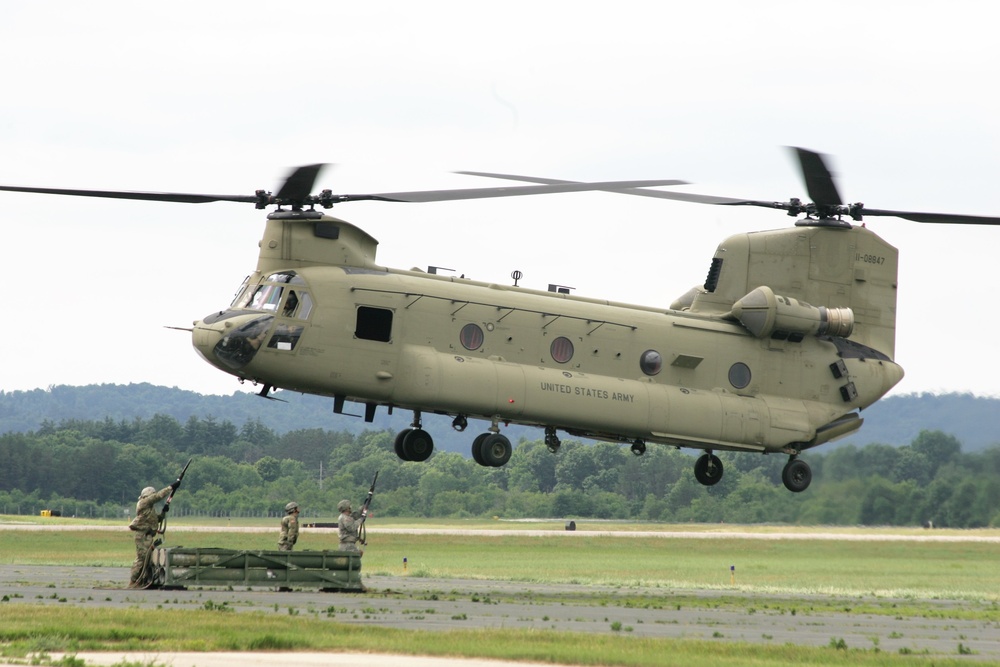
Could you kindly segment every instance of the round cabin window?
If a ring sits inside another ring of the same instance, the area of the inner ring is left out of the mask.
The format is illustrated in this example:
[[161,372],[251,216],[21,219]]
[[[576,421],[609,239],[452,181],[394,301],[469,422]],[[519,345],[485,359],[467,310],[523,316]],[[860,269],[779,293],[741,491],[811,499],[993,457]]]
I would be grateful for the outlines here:
[[460,341],[464,348],[471,351],[479,349],[482,345],[484,341],[484,335],[483,331],[477,324],[469,323],[464,326],[460,333]]
[[654,350],[647,350],[641,355],[640,362],[641,369],[646,375],[653,376],[657,375],[662,370],[663,360],[661,354]]
[[745,363],[737,362],[730,367],[728,376],[731,385],[737,389],[742,389],[749,385],[751,380],[751,372],[749,368]]
[[550,353],[553,359],[559,363],[566,363],[572,359],[574,352],[574,347],[572,342],[566,337],[559,337],[552,341],[550,348]]

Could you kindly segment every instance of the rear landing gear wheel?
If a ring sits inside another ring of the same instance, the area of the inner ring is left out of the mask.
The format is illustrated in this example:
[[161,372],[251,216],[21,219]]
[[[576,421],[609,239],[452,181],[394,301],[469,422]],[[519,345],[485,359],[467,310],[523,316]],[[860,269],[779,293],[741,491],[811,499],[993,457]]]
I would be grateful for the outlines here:
[[707,486],[711,486],[719,482],[723,474],[723,466],[721,461],[715,454],[707,453],[697,459],[695,465],[694,472],[696,480],[703,485]]
[[807,489],[811,482],[812,475],[810,466],[804,461],[791,456],[782,472],[782,480],[786,488],[791,492],[798,493]]
[[631,446],[630,449],[633,454],[637,456],[642,456],[646,451],[646,446],[645,442],[641,439],[636,439]]

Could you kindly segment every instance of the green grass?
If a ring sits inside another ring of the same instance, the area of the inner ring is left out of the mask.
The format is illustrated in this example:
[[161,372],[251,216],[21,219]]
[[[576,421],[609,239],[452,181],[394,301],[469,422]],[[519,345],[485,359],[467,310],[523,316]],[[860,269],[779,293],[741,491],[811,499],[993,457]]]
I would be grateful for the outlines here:
[[[163,651],[226,651],[285,650],[346,652],[361,651],[438,656],[469,656],[559,664],[652,667],[683,665],[688,667],[733,666],[781,667],[795,665],[912,665],[912,658],[871,651],[793,646],[774,646],[698,640],[670,640],[635,637],[624,633],[590,634],[549,631],[473,630],[427,632],[338,623],[305,616],[281,617],[259,613],[222,614],[208,610],[80,609],[26,605],[0,606],[0,644],[3,656],[23,658],[29,654],[70,653],[93,650],[158,652]],[[958,659],[934,659],[933,665],[968,664]]]
[[[563,523],[381,521],[371,527],[363,574],[585,584],[594,590],[573,594],[573,603],[648,608],[668,606],[740,608],[793,614],[825,611],[915,618],[929,616],[1000,623],[995,565],[1000,546],[994,542],[930,542],[860,541],[846,538],[868,530],[842,528],[843,540],[770,539],[773,528],[591,524],[577,521],[577,533],[563,531]],[[82,609],[14,600],[0,604],[0,649],[5,655],[92,650],[279,650],[360,651],[497,658],[583,665],[883,665],[908,664],[915,658],[870,650],[761,645],[722,641],[650,639],[621,632],[582,634],[553,631],[478,630],[414,631],[339,623],[311,610],[290,618],[261,612],[218,613],[229,609]],[[118,522],[106,522],[106,530],[85,530],[74,520],[62,520],[60,531],[0,530],[0,564],[127,567],[133,554],[132,535]],[[264,532],[199,532],[187,518],[170,523],[166,546],[275,549],[276,526],[249,521],[233,528],[259,526]],[[389,527],[502,528],[510,534],[431,535],[378,532]],[[298,546],[304,549],[336,549],[336,531],[304,529]],[[758,537],[715,536],[708,539],[673,536],[675,532],[727,531],[762,534]],[[516,532],[518,528],[550,529],[558,534],[533,535]],[[673,533],[668,536],[629,536],[633,529]],[[559,601],[559,595],[522,594],[534,601]],[[935,665],[966,664],[958,659],[934,657]],[[587,530],[613,530],[623,534],[589,536]],[[231,522],[216,520],[196,524],[226,527]],[[52,518],[30,522],[54,526]],[[736,565],[734,583],[729,566]]]
[[[364,563],[365,573],[442,578],[462,578],[611,585],[624,588],[711,589],[774,594],[860,596],[888,598],[1000,601],[1000,589],[985,582],[995,582],[995,564],[1000,545],[992,542],[926,542],[780,539],[728,537],[706,539],[678,537],[590,536],[568,532],[546,535],[443,535],[380,533],[372,527]],[[127,530],[101,531],[73,530],[67,525],[63,531],[0,530],[0,564],[127,566],[132,562],[132,536]],[[196,532],[179,522],[168,527],[166,546],[213,547],[254,550],[276,548],[276,532]],[[337,549],[335,530],[304,529],[297,547],[301,549]]]

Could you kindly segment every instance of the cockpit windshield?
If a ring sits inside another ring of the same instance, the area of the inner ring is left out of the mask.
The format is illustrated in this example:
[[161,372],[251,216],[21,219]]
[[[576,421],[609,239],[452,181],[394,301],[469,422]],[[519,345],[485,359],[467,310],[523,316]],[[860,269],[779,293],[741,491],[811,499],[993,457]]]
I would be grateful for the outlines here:
[[257,287],[253,295],[248,307],[255,310],[276,311],[282,295],[283,287],[276,285],[268,284],[264,284]]
[[[251,284],[252,277],[245,280],[232,304],[232,308],[257,310],[279,314],[283,317],[302,319],[308,319],[312,309],[312,300],[308,292],[303,289],[305,282],[295,271],[286,271],[268,275],[263,281],[255,285]],[[284,285],[296,286],[294,290]]]

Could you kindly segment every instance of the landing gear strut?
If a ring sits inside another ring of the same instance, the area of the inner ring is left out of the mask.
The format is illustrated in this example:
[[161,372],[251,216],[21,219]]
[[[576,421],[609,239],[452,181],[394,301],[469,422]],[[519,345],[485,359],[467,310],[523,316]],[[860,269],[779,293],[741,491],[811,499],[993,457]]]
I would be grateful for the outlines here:
[[545,428],[544,443],[551,453],[557,453],[558,449],[560,448],[561,442],[557,436],[555,427],[550,426]]

